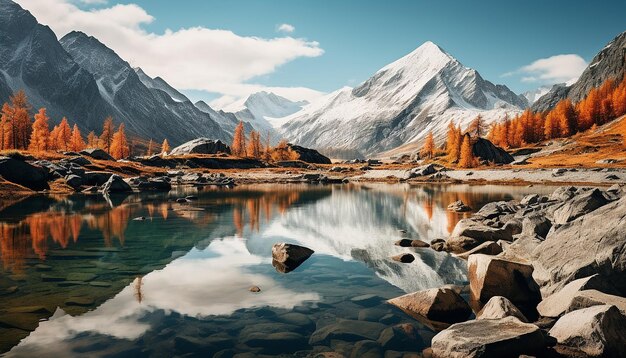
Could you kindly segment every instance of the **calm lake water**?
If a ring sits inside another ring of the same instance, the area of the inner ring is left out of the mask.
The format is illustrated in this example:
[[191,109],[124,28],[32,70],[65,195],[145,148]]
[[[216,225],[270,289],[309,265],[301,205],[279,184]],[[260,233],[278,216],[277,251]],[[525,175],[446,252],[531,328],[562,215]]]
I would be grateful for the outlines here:
[[[519,198],[530,193],[548,193],[554,189],[547,187],[444,185],[420,186],[377,184],[373,185],[260,185],[221,189],[179,188],[167,194],[136,194],[106,199],[100,195],[60,197],[48,196],[32,197],[0,210],[0,351],[7,356],[35,356],[66,357],[79,355],[117,357],[154,356],[158,357],[195,356],[241,357],[263,355],[306,356],[312,352],[335,351],[347,356],[384,355],[384,351],[420,351],[429,345],[434,332],[384,302],[407,292],[450,284],[466,284],[466,265],[462,260],[428,249],[400,248],[393,243],[404,237],[426,240],[445,237],[463,215],[445,211],[448,204],[459,199],[476,209],[489,202]],[[277,242],[297,243],[315,250],[314,254],[293,272],[279,273],[271,264],[271,246]],[[410,324],[418,338],[411,340],[390,339],[382,347],[373,342],[385,328],[404,323]],[[417,259],[411,264],[394,263],[389,257],[411,251]],[[175,203],[176,198],[194,195],[198,199],[185,204]],[[250,292],[251,285],[261,287],[261,293]]]

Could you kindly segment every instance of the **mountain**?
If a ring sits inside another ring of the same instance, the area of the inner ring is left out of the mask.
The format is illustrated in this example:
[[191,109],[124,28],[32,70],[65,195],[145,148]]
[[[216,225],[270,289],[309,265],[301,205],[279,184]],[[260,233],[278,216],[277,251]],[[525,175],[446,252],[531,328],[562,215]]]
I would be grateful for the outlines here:
[[[125,123],[130,131],[144,138],[153,138],[159,141],[166,137],[174,145],[199,137],[206,136],[217,139],[229,140],[230,138],[208,114],[199,110],[187,99],[161,79],[149,81],[150,87],[145,84],[135,70],[112,50],[96,39],[81,32],[73,31],[62,38],[60,42],[63,47],[81,67],[93,75],[97,83],[101,95],[117,112],[115,118],[119,121]],[[145,81],[148,76],[141,71],[142,76]]]
[[59,123],[62,116],[66,116],[72,121],[77,121],[84,130],[100,129],[104,117],[110,114],[115,115],[116,111],[100,94],[98,86],[93,76],[86,70],[80,67],[63,48],[50,28],[41,24],[28,12],[12,1],[0,0],[0,103],[6,102],[11,94],[20,89],[24,90],[34,108],[46,107],[53,123]]
[[564,87],[567,85],[564,83],[559,83],[561,84],[547,85],[541,86],[533,90],[527,91],[520,95],[525,98],[529,106],[531,106],[540,98],[551,91],[555,87]]
[[234,113],[239,120],[249,122],[253,127],[264,135],[268,131],[270,131],[271,136],[278,140],[278,136],[270,122],[275,118],[280,118],[288,116],[301,110],[309,102],[305,101],[292,101],[288,99],[270,92],[262,91],[250,95],[246,98],[235,102],[223,108],[223,111]]
[[300,111],[273,123],[282,136],[297,144],[322,150],[325,154],[337,157],[353,157],[374,155],[408,143],[420,142],[431,130],[438,139],[444,138],[448,122],[452,120],[464,127],[479,114],[489,123],[502,118],[507,114],[514,115],[526,107],[526,102],[505,86],[497,85],[483,79],[477,71],[465,67],[458,61],[432,42],[426,42],[408,55],[384,67],[359,86],[355,88],[344,87],[306,106]]
[[600,86],[603,82],[611,78],[621,82],[626,72],[626,32],[623,32],[612,40],[595,56],[576,82],[569,86],[557,88],[553,88],[550,92],[540,98],[533,104],[532,109],[536,111],[544,111],[554,107],[562,99],[568,98],[574,103],[584,99],[586,95],[592,88]]

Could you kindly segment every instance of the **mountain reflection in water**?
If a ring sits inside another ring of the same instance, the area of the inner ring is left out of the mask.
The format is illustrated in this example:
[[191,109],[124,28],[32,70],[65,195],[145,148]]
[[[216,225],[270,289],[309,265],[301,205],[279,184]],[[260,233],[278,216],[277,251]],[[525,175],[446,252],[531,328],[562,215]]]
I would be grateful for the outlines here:
[[[294,311],[307,312],[314,319],[316,314],[350,317],[355,308],[349,302],[351,297],[367,293],[389,298],[411,291],[466,281],[465,263],[448,255],[428,249],[400,248],[393,242],[405,237],[427,241],[448,235],[458,220],[467,215],[446,211],[447,205],[459,199],[475,209],[491,201],[519,198],[530,192],[548,192],[548,188],[453,185],[419,186],[377,184],[328,186],[268,185],[197,191],[192,188],[180,188],[168,194],[138,194],[106,200],[100,196],[42,197],[31,198],[0,210],[0,257],[2,261],[0,317],[1,352],[13,348],[9,355],[32,355],[41,353],[68,355],[87,344],[95,355],[119,353],[116,349],[154,353],[146,344],[150,336],[168,329],[196,332],[201,322],[208,335],[215,325],[228,328],[241,339],[240,326],[247,314],[266,307],[278,313]],[[276,273],[271,264],[271,245],[282,241],[296,243],[315,250],[315,254],[295,271],[287,274]],[[400,264],[388,258],[408,250],[417,257],[413,264]],[[185,204],[176,203],[175,198],[195,194],[199,199]],[[248,292],[251,286],[261,286],[261,293]],[[172,346],[172,339],[165,339],[160,344]]]

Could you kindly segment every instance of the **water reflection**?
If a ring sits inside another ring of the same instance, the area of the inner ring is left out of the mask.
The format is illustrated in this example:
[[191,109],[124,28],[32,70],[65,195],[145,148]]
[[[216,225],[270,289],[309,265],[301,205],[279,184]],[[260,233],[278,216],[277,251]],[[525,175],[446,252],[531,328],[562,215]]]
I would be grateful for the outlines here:
[[[96,352],[116,342],[116,346],[144,347],[154,334],[162,335],[173,327],[196,334],[198,330],[222,332],[226,326],[232,340],[242,339],[241,320],[251,313],[258,324],[260,307],[270,307],[276,317],[295,309],[323,322],[358,316],[360,308],[349,300],[354,296],[369,293],[388,298],[419,289],[466,281],[465,263],[448,255],[427,249],[400,248],[392,244],[403,236],[427,241],[447,235],[464,215],[446,211],[447,204],[460,199],[475,209],[490,201],[518,198],[529,192],[549,192],[550,188],[501,187],[456,185],[450,186],[367,185],[357,186],[336,186],[267,185],[223,190],[178,189],[168,194],[132,195],[107,201],[101,197],[38,197],[0,211],[0,258],[4,265],[0,277],[0,335],[8,337],[0,348],[6,350],[28,335],[10,354],[33,355],[53,346],[57,354],[67,354],[80,340]],[[287,275],[278,274],[271,265],[271,246],[278,241],[293,242],[315,250],[315,254],[300,267]],[[400,264],[388,258],[411,249],[417,259],[411,264]],[[175,198],[195,194],[199,199],[186,203],[176,203]],[[172,355],[172,339],[161,337],[160,341]],[[261,287],[261,293],[248,292],[252,285]],[[315,324],[300,333],[308,336]],[[21,306],[42,307],[17,310]],[[383,305],[380,310],[391,310]]]

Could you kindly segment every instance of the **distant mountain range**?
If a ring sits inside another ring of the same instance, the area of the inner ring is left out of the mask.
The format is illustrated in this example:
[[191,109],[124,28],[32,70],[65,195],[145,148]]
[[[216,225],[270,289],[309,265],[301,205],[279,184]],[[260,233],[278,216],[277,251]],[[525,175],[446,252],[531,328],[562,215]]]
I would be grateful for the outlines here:
[[465,128],[478,114],[488,124],[519,113],[530,106],[535,110],[546,110],[564,98],[579,101],[591,87],[597,86],[608,78],[623,79],[626,57],[626,33],[620,34],[596,56],[576,83],[542,87],[518,96],[505,86],[494,84],[482,78],[476,70],[468,68],[432,42],[426,42],[411,53],[384,67],[356,88],[344,87],[310,103],[293,101],[269,92],[258,92],[220,109],[215,109],[202,100],[194,103],[160,77],[151,77],[139,68],[135,68],[95,38],[75,30],[58,40],[50,28],[41,24],[28,12],[10,0],[0,0],[0,103],[5,102],[13,92],[23,88],[34,108],[46,107],[54,125],[64,116],[76,123],[86,132],[93,130],[100,132],[104,117],[111,115],[117,123],[125,122],[130,133],[160,141],[166,137],[173,146],[198,137],[208,137],[229,142],[239,121],[244,121],[246,131],[257,130],[265,137],[269,133],[274,142],[283,137],[295,144],[318,149],[328,155],[341,158],[365,157],[396,150],[414,150],[431,130],[439,141],[445,136],[446,128],[451,120]]

